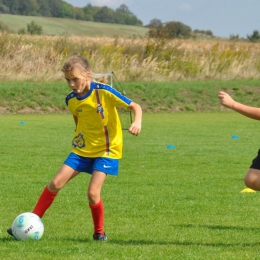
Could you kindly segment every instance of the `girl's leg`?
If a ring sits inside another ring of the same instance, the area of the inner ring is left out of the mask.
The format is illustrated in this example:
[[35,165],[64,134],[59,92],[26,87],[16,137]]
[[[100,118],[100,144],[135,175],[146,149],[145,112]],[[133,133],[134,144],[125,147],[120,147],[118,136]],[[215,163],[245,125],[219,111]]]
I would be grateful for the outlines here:
[[91,210],[93,220],[94,224],[94,234],[93,238],[97,240],[106,240],[106,236],[101,236],[104,235],[104,229],[103,231],[104,225],[104,209],[101,197],[100,197],[102,186],[107,175],[103,172],[94,170],[91,178],[88,190],[88,194],[89,206]]
[[59,171],[58,172],[52,180],[44,189],[33,211],[33,212],[41,218],[49,207],[50,207],[56,196],[59,190],[69,181],[76,176],[79,172],[64,164],[63,164]]
[[246,186],[254,190],[255,190],[259,191],[260,189],[260,170],[256,169],[250,168],[247,173],[244,179],[244,182]]

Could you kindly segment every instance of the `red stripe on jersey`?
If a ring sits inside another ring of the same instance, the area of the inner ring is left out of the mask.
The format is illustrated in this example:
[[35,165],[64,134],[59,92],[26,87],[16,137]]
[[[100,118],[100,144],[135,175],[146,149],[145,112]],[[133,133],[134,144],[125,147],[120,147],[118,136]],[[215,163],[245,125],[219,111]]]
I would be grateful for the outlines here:
[[98,90],[96,88],[95,92],[96,96],[96,100],[98,104],[100,104],[99,93],[98,95]]

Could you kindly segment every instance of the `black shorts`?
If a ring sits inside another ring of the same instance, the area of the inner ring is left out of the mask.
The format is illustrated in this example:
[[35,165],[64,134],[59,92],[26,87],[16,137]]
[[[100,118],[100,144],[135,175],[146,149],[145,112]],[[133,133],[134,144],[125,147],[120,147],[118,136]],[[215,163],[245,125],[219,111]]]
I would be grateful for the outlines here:
[[258,150],[258,154],[255,159],[254,158],[250,167],[251,168],[260,170],[260,150]]

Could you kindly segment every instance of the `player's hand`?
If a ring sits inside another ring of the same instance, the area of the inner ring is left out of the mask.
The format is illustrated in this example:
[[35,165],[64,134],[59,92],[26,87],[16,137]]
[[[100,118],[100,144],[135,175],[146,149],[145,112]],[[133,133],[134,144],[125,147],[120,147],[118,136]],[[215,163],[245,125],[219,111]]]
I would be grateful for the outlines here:
[[221,91],[218,94],[218,98],[220,99],[220,103],[224,106],[228,108],[231,108],[232,109],[235,102],[231,97],[230,95],[225,92]]
[[128,132],[129,130],[129,134],[130,133],[133,135],[138,136],[141,130],[141,123],[139,123],[133,122],[129,128]]

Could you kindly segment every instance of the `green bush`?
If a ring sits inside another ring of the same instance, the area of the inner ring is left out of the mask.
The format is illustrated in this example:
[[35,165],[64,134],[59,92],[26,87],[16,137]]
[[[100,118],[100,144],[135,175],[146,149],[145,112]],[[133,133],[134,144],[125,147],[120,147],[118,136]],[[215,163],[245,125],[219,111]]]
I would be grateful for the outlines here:
[[26,29],[24,28],[22,28],[18,30],[18,34],[22,34],[22,35],[26,34]]
[[43,32],[43,30],[41,25],[37,25],[34,21],[31,21],[31,23],[27,25],[27,32],[32,35],[41,35]]

